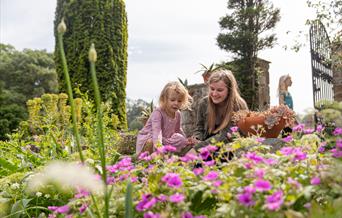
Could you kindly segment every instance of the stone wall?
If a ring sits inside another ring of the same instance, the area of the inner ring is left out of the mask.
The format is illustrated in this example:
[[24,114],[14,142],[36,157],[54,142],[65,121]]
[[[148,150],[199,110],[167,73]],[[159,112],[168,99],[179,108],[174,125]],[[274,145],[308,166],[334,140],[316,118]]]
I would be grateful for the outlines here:
[[259,108],[258,106],[259,111],[267,110],[269,108],[270,104],[270,94],[269,81],[270,83],[269,74],[269,66],[270,62],[262,59],[258,58],[257,63],[257,68],[259,68],[260,69],[258,75],[259,82],[258,93],[258,102]]

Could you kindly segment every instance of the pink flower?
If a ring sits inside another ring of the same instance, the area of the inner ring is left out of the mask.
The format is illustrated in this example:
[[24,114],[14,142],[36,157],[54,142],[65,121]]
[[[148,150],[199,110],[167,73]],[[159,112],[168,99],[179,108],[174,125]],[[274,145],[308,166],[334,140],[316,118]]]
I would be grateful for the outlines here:
[[206,166],[214,166],[215,164],[215,160],[210,160],[212,161],[204,161],[203,165],[204,164]]
[[263,178],[265,174],[265,170],[263,169],[256,168],[254,171],[254,175],[259,178]]
[[334,154],[331,155],[336,158],[341,158],[342,156],[342,150],[337,149],[333,149],[330,151]]
[[313,177],[310,182],[312,186],[313,185],[319,185],[320,183],[321,182],[319,177]]
[[67,214],[69,212],[70,208],[68,205],[63,205],[65,206],[59,206],[61,207],[55,206],[48,206],[48,209],[54,212],[62,214]]
[[193,216],[191,212],[184,212],[181,217],[182,218],[205,218],[207,217],[203,215],[197,216]]
[[185,162],[189,162],[200,159],[198,158],[199,157],[193,154],[188,154],[190,153],[186,154],[185,156],[180,158],[181,161]]
[[182,186],[182,181],[178,174],[174,173],[169,173],[165,175],[162,179],[163,182],[167,183],[167,184],[169,187],[178,188]]
[[150,194],[143,194],[141,202],[140,200],[136,206],[136,210],[139,211],[144,211],[144,210],[152,208],[157,202],[157,199]]
[[217,146],[209,145],[208,145],[202,149],[207,149],[209,152],[213,152],[217,150],[219,148]]
[[82,205],[79,209],[80,214],[82,214],[84,211],[85,213],[85,211],[88,207],[89,206],[85,203],[83,204]]
[[312,134],[315,130],[312,128],[307,128],[309,129],[304,129],[304,134]]
[[293,152],[294,152],[294,160],[297,161],[303,160],[306,159],[306,155],[307,157],[306,153],[302,152],[300,148],[295,148]]
[[210,171],[204,178],[204,180],[209,181],[216,180],[218,177],[219,173],[215,171]]
[[259,179],[255,181],[254,184],[256,188],[256,190],[261,191],[261,192],[270,190],[272,187],[271,183],[269,181],[261,179]]
[[287,143],[292,141],[293,139],[294,138],[290,135],[289,135],[281,140],[285,141],[283,142],[287,142]]
[[89,196],[90,193],[87,191],[81,188],[77,188],[77,192],[78,191],[76,195],[74,197],[78,199],[81,198]]
[[283,203],[283,193],[282,191],[278,191],[274,193],[273,194],[266,197],[266,207],[270,210],[278,210],[281,206]]
[[260,143],[263,143],[265,140],[265,138],[261,137],[260,138],[256,138],[256,141]]
[[245,154],[245,157],[249,159],[254,161],[256,163],[262,162],[264,159],[260,156],[259,156],[254,152],[248,152],[249,153]]
[[336,144],[336,148],[342,149],[342,139],[337,139]]
[[213,186],[217,187],[221,186],[222,182],[221,180],[218,180],[213,182]]
[[293,130],[295,132],[302,132],[304,128],[304,124],[298,124],[297,126],[293,127],[292,131]]
[[280,153],[287,156],[292,154],[293,152],[293,148],[291,147],[283,147],[282,149],[281,147]]
[[210,155],[210,154],[209,150],[205,148],[202,148],[198,151],[200,151],[200,155],[202,159],[203,160],[207,160]]
[[204,171],[204,169],[202,168],[195,168],[194,170],[193,168],[193,173],[197,176],[203,173]]
[[317,126],[316,129],[317,132],[320,133],[324,130],[324,126],[320,124],[320,125]]
[[149,211],[145,213],[144,214],[144,218],[160,218],[161,217],[160,214],[156,213],[154,214],[153,212]]
[[278,161],[274,159],[270,158],[268,159],[264,159],[264,163],[268,165],[273,165],[277,164]]
[[166,153],[171,152],[171,153],[176,151],[177,149],[176,147],[169,145],[165,145],[159,148],[157,148],[157,152],[165,154]]
[[143,160],[148,161],[152,160],[152,157],[148,154],[150,153],[146,151],[146,152],[141,153],[138,158],[139,160]]
[[255,201],[253,201],[253,197],[251,193],[241,193],[243,194],[238,194],[237,196],[239,203],[245,206],[250,207],[248,206],[253,206],[255,203]]
[[185,198],[183,194],[176,193],[176,194],[170,196],[169,201],[174,203],[178,203],[184,201]]
[[233,132],[231,133],[236,133],[237,132],[239,128],[236,126],[234,126],[229,129]]
[[157,198],[157,199],[159,202],[163,202],[167,201],[167,197],[168,198],[166,195],[162,194],[160,194]]
[[334,129],[336,130],[333,131],[333,135],[337,136],[338,135],[342,135],[342,128],[338,127]]
[[245,187],[244,186],[244,191],[245,193],[249,193],[252,194],[256,192],[256,190],[254,186],[253,185],[249,185]]

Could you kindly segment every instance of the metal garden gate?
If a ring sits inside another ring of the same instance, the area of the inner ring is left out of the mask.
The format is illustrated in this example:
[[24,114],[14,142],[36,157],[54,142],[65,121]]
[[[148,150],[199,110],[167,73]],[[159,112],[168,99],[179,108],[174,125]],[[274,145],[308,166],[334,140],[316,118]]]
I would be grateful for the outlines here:
[[319,102],[322,100],[333,100],[333,76],[331,58],[331,49],[329,37],[323,25],[320,21],[315,21],[310,28],[310,48],[311,56],[312,74],[313,94],[313,98],[314,106],[317,110],[320,107]]

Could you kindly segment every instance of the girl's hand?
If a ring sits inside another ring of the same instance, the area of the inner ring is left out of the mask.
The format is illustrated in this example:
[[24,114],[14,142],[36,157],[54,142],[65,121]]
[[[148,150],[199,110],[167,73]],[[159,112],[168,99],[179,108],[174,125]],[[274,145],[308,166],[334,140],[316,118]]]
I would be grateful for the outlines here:
[[196,138],[192,136],[187,139],[188,143],[188,145],[193,145],[198,143],[200,141],[196,139]]

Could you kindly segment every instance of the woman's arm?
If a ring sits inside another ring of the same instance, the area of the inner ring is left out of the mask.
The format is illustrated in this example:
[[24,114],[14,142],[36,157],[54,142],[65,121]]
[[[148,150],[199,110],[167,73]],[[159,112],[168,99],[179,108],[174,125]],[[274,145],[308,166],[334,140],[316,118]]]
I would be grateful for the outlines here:
[[284,93],[280,93],[279,96],[279,105],[284,104],[285,104],[285,98]]

